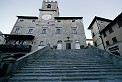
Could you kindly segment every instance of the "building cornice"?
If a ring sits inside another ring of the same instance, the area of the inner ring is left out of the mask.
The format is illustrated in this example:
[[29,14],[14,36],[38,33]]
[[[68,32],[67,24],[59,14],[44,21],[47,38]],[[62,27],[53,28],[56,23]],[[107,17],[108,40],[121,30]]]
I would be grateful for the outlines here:
[[104,21],[111,22],[112,20],[100,17],[95,16],[88,28],[90,30],[92,26],[95,22],[96,20],[100,20]]
[[103,29],[100,33],[101,34],[104,32],[114,24],[116,23],[118,19],[122,18],[122,13],[120,13],[116,18]]
[[18,18],[25,19],[38,19],[38,17],[34,16],[17,16]]
[[84,17],[55,17],[55,19],[61,19],[65,20],[70,19],[82,19]]
[[21,35],[9,34],[3,34],[4,36],[12,40],[33,40],[35,36],[31,35]]

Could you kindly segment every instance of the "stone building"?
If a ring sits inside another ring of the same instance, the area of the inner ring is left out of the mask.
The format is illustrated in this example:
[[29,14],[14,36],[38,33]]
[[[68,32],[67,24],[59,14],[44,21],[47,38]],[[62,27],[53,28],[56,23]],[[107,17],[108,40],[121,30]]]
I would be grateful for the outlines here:
[[122,57],[122,13],[120,14],[110,23],[103,29],[100,33],[102,36],[105,47],[106,50],[113,53],[117,55],[121,55]]
[[20,35],[31,35],[35,36],[34,41],[33,39],[31,46],[32,44],[32,49],[43,48],[45,46],[49,45],[53,48],[62,49],[80,49],[80,46],[86,46],[86,41],[84,29],[83,22],[83,17],[59,17],[59,10],[57,1],[48,1],[44,0],[42,4],[42,8],[38,10],[40,11],[39,16],[40,17],[30,16],[17,16],[18,18],[11,32],[11,34]]
[[2,32],[0,30],[0,44],[4,44],[5,42],[5,40]]
[[103,43],[103,41],[100,34],[100,31],[106,27],[112,20],[100,17],[95,16],[88,28],[90,31],[91,29],[92,39],[93,37],[93,42],[95,46],[101,49],[105,49],[105,47]]

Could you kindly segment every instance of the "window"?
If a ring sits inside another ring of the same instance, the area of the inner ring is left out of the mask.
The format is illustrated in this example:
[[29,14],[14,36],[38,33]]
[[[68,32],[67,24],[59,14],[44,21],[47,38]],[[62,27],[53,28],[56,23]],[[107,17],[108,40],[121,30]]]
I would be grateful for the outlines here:
[[72,34],[77,34],[77,30],[75,29],[78,27],[72,27]]
[[35,20],[32,20],[32,22],[35,22]]
[[44,45],[44,41],[41,41],[39,45],[42,46]]
[[31,34],[32,34],[33,29],[29,29],[28,33]]
[[103,32],[103,36],[106,37],[107,36],[105,32]]
[[19,33],[20,29],[21,28],[16,28],[15,31],[15,33]]
[[20,20],[20,22],[23,22],[25,20]]
[[92,33],[92,37],[96,36],[94,35],[96,34]]
[[109,41],[106,41],[106,44],[107,46],[110,45]]
[[51,4],[49,4],[48,3],[47,8],[51,8]]
[[77,30],[76,29],[72,29],[72,34],[77,34]]
[[116,37],[113,37],[112,39],[113,43],[116,43],[117,41]]
[[61,34],[61,29],[56,29],[56,34]]
[[74,18],[72,21],[73,22],[75,22]]
[[26,43],[26,41],[23,41],[23,45],[27,44]]
[[47,34],[46,29],[42,29],[42,34]]
[[17,40],[13,43],[17,45],[20,43],[19,40]]
[[17,45],[23,45],[27,43],[23,40],[17,40],[13,43]]
[[111,27],[108,28],[109,33],[112,33],[113,31]]
[[61,20],[57,20],[57,22],[61,22]]

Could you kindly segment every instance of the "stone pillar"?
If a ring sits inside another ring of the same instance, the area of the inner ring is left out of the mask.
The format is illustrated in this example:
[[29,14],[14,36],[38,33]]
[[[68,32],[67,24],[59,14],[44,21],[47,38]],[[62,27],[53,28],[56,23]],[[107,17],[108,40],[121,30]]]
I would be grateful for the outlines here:
[[14,64],[16,60],[15,58],[11,57],[9,58],[7,58],[3,60],[3,66],[1,70],[3,72],[3,76],[6,75],[4,76],[9,75],[10,75]]

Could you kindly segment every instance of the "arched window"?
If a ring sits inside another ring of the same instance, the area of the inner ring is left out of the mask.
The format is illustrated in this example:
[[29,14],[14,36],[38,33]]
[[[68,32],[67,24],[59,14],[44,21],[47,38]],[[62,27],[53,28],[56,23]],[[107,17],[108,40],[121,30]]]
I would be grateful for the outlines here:
[[51,4],[49,4],[48,3],[47,8],[51,8]]

